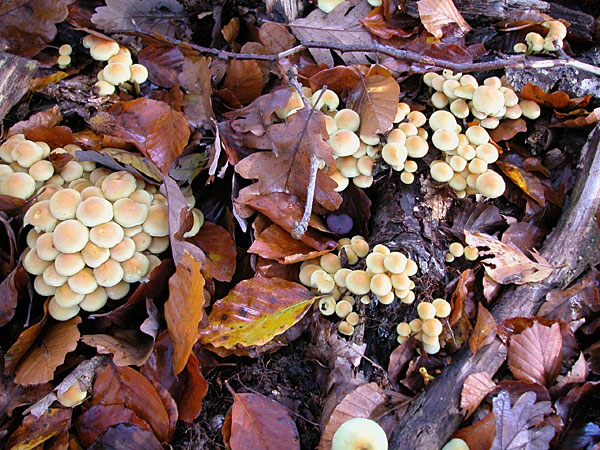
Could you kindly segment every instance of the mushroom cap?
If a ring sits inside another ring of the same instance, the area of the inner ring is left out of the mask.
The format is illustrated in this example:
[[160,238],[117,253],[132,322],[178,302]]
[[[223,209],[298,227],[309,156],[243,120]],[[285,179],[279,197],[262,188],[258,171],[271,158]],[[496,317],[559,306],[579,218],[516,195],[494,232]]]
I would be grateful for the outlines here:
[[[150,246],[154,238],[148,234],[142,231],[134,235],[130,238],[132,240],[134,247],[134,251],[141,252],[147,250]],[[124,239],[128,239],[127,235]],[[132,253],[131,257],[134,254]]]
[[384,430],[375,422],[369,419],[363,418],[353,418],[343,423],[335,433],[332,439],[332,445],[331,450],[362,450],[366,449],[373,450],[388,450],[388,444],[387,437]]
[[394,291],[390,291],[387,295],[377,296],[379,303],[386,305],[393,303],[395,299]]
[[69,183],[68,188],[73,189],[80,193],[86,188],[89,187],[95,187],[88,179],[84,178],[79,178]]
[[449,245],[449,251],[453,256],[457,257],[461,257],[464,253],[464,249],[463,245],[459,242],[454,242]]
[[466,159],[459,155],[453,155],[455,156],[451,156],[448,163],[455,172],[461,172],[466,169],[467,163]]
[[[335,92],[331,90],[327,89],[321,96],[321,90],[315,92],[310,99],[311,104],[315,104],[316,102],[315,109],[320,110],[324,108],[329,111],[336,110],[340,102],[339,98]],[[317,100],[320,96],[320,99],[317,104]]]
[[39,236],[41,236],[42,232],[39,232],[33,228],[28,231],[28,232],[26,236],[26,242],[27,246],[31,249],[36,247],[36,243]]
[[130,68],[127,64],[116,62],[107,65],[103,70],[103,76],[104,80],[114,85],[119,85],[123,83],[128,81],[131,77],[131,73]]
[[38,230],[49,231],[53,231],[57,225],[58,221],[51,213],[49,204],[49,200],[42,200],[33,204],[26,212],[23,219],[23,224],[26,225],[31,224]]
[[[114,94],[115,90],[116,90],[114,85],[103,79],[98,81],[94,84],[94,93],[99,96],[106,96]],[[101,72],[99,72],[99,76]]]
[[466,260],[472,261],[476,260],[478,258],[479,254],[477,247],[471,246],[466,246],[464,249],[464,255]]
[[462,85],[454,89],[454,94],[457,98],[458,99],[468,100],[472,100],[475,91],[475,87],[474,87],[470,85]]
[[360,124],[360,117],[358,113],[351,109],[344,108],[340,110],[335,114],[334,119],[339,130],[349,130],[354,132],[358,131]]
[[124,232],[122,227],[113,221],[94,226],[89,232],[89,240],[100,247],[107,248],[112,248],[122,240],[124,236]]
[[525,41],[530,49],[534,52],[539,52],[543,50],[544,44],[544,38],[539,34],[535,32],[529,32],[525,37]]
[[83,300],[84,296],[83,294],[79,294],[75,292],[70,288],[69,284],[66,283],[61,286],[57,288],[54,299],[59,307],[66,308],[70,308],[76,306]]
[[96,279],[99,286],[108,287],[114,286],[122,280],[124,275],[124,271],[120,263],[112,259],[109,259],[96,268],[93,269],[94,275]]
[[[40,160],[31,165],[28,172],[31,177],[36,181],[46,181],[54,175],[54,168],[51,162],[47,160]],[[4,167],[9,167],[8,165]]]
[[33,195],[36,189],[36,182],[28,173],[18,172],[14,172],[1,180],[0,185],[0,194],[12,196],[26,200]]
[[540,106],[536,102],[529,100],[522,100],[518,103],[522,111],[523,116],[529,119],[536,119],[540,116],[541,112]]
[[519,42],[520,43],[516,43],[513,47],[513,51],[516,53],[526,53],[527,49],[527,45],[523,43]]
[[57,399],[63,406],[68,407],[72,407],[77,405],[81,403],[86,398],[87,394],[86,389],[82,390],[77,380],[63,393],[59,392],[61,391],[56,391],[56,395]]
[[496,87],[485,85],[477,87],[474,92],[472,101],[475,108],[482,113],[489,115],[493,114],[500,110],[505,105],[504,95]]
[[335,273],[333,277],[335,282],[338,287],[342,288],[346,288],[346,279],[347,275],[351,272],[351,269],[346,268],[342,268],[335,272]]
[[467,185],[467,183],[465,177],[459,173],[455,173],[451,180],[448,183],[450,187],[456,191],[460,191],[465,189]]
[[[142,253],[136,252],[132,257],[125,261],[121,265],[124,272],[123,280],[129,283],[133,283],[138,281],[142,278],[148,274],[149,268],[149,261],[147,257]],[[331,280],[333,285],[335,285],[332,278]]]
[[442,318],[448,317],[450,315],[451,311],[451,306],[449,302],[442,298],[436,298],[432,303],[436,310],[436,316]]
[[77,190],[66,188],[58,191],[52,196],[49,202],[49,210],[56,219],[61,220],[74,219],[76,215],[76,211],[81,199],[81,195]]
[[[119,63],[127,65],[130,69],[133,62],[131,56],[131,54],[121,53],[121,51],[118,51],[120,52],[113,56],[108,60],[108,65],[115,63]],[[130,79],[129,81],[134,81]]]
[[417,127],[413,124],[408,122],[403,122],[398,125],[398,129],[399,129],[403,132],[404,132],[407,137],[410,136],[417,135],[418,131]]
[[33,275],[41,275],[44,271],[52,262],[42,260],[38,255],[36,248],[32,249],[26,248],[24,252],[24,256],[22,259],[22,264],[24,269],[29,273]]
[[51,178],[46,181],[46,188],[50,185],[56,185],[56,186],[60,187],[64,185],[64,181],[62,177],[58,174],[55,173]]
[[93,243],[94,242],[89,241],[82,250],[81,254],[85,264],[92,268],[96,268],[109,259],[110,255],[110,251],[108,248],[104,248],[100,247]]
[[321,268],[330,274],[334,274],[338,272],[338,271],[342,269],[339,256],[332,253],[327,253],[329,254],[322,255],[319,261]]
[[406,159],[408,155],[407,148],[403,144],[396,142],[389,142],[383,146],[381,153],[382,157],[386,163],[392,166],[402,165]]
[[442,91],[443,87],[443,84],[446,80],[446,78],[441,75],[438,74],[436,77],[432,77],[431,83],[431,87],[432,87],[437,91]]
[[146,277],[147,278],[151,276],[153,270],[161,264],[163,262],[156,255],[148,254],[146,255],[149,261],[149,266],[148,273]]
[[489,142],[490,138],[488,132],[483,127],[475,125],[468,128],[465,132],[468,139],[471,144],[477,146]]
[[100,39],[93,43],[90,49],[90,54],[93,59],[101,61],[108,61],[110,58],[118,53],[120,48],[117,42],[110,40],[104,40]]
[[384,266],[386,270],[393,274],[399,274],[403,273],[406,268],[407,262],[408,260],[406,256],[400,252],[392,252],[386,256],[385,255],[384,262]]
[[480,144],[482,145],[477,146],[476,150],[476,154],[477,158],[484,160],[486,163],[491,164],[497,161],[498,157],[498,151],[496,147],[490,143]]
[[68,284],[72,291],[76,293],[85,295],[93,292],[98,286],[98,285],[93,272],[91,268],[85,266],[83,269],[74,275],[68,278]]
[[340,129],[332,135],[328,141],[333,150],[333,154],[338,157],[343,156],[349,156],[355,153],[360,148],[360,140],[353,130],[346,129]]
[[448,151],[453,150],[457,148],[459,142],[457,133],[453,130],[443,128],[435,131],[432,137],[432,142],[437,149],[444,151]]
[[423,333],[429,336],[436,337],[440,335],[443,329],[442,323],[436,318],[432,318],[423,321],[422,328]]
[[418,332],[422,330],[422,323],[421,319],[416,318],[409,322],[409,325],[411,329],[411,331],[416,332]]
[[410,336],[412,334],[412,330],[409,324],[405,322],[402,322],[397,325],[396,330],[398,334],[398,335],[406,337]]
[[141,232],[143,232],[143,228],[140,224],[132,227],[125,227],[123,228],[124,232],[125,237],[132,237],[137,234]]
[[[196,235],[204,223],[204,214],[198,209],[194,208],[192,209],[193,221],[192,228],[183,235],[184,238],[190,238]],[[148,246],[150,243],[148,241]],[[142,206],[146,205],[139,205]]]
[[56,290],[56,287],[48,285],[43,279],[43,275],[37,275],[34,280],[34,289],[39,295],[44,296],[53,296]]
[[53,261],[60,252],[54,247],[53,241],[52,232],[46,232],[39,236],[36,242],[36,251],[39,258],[45,261]]
[[516,105],[511,107],[507,107],[504,116],[504,118],[510,119],[514,120],[520,118],[522,114],[522,110],[520,105],[518,104]]
[[343,175],[338,171],[337,171],[330,175],[330,177],[337,183],[337,187],[335,189],[336,192],[341,192],[346,189],[349,183],[349,179]]
[[356,326],[358,323],[360,319],[360,317],[357,312],[351,312],[345,317],[345,321],[348,323],[352,326]]
[[341,318],[345,318],[351,311],[352,313],[353,306],[351,303],[345,300],[341,300],[335,304],[335,306],[334,310],[337,316]]
[[129,293],[131,286],[129,282],[121,281],[114,285],[109,287],[105,287],[105,290],[109,299],[114,300],[118,300],[123,298]]
[[418,165],[415,161],[411,160],[407,160],[404,165],[404,171],[412,173],[416,172],[418,169]]
[[371,176],[377,160],[369,156],[365,155],[359,158],[357,162],[357,168],[362,175],[367,177]]
[[67,277],[59,274],[56,270],[56,263],[52,263],[47,267],[42,274],[43,281],[48,285],[54,287],[58,287],[62,285],[67,282]]
[[349,336],[353,334],[354,330],[354,327],[347,322],[345,321],[341,321],[338,325],[338,330],[341,334]]
[[410,277],[416,274],[418,270],[418,266],[416,262],[412,259],[408,259],[407,264],[407,266],[405,270],[405,274]]
[[484,196],[490,198],[495,198],[500,197],[504,193],[506,186],[504,181],[502,177],[498,174],[492,170],[488,170],[477,177],[476,184],[476,189]]
[[348,178],[352,178],[360,175],[357,165],[358,160],[352,156],[347,156],[343,157],[339,157],[336,161],[337,168],[342,175]]
[[168,214],[168,207],[165,205],[158,204],[156,205],[152,205],[148,210],[148,216],[143,225],[143,231],[144,231],[154,237],[167,236],[169,231]]
[[150,207],[152,203],[152,194],[148,193],[145,189],[136,189],[128,198],[136,202],[146,206]]
[[[55,259],[54,264],[57,274],[65,277],[69,277],[74,275],[81,271],[85,266],[85,262],[80,252],[75,253],[60,253]],[[45,279],[47,283],[52,285],[52,283]]]
[[476,149],[472,146],[469,144],[463,144],[465,145],[460,145],[457,149],[457,155],[463,158],[467,161],[469,161],[473,159],[476,155]]
[[360,140],[366,144],[371,146],[375,146],[379,144],[380,140],[379,136],[375,135],[370,135],[360,134],[359,136]]
[[100,187],[99,187],[92,185],[93,186],[89,186],[85,187],[82,191],[80,191],[82,201],[86,200],[91,197],[95,197],[104,198],[104,195]]
[[476,157],[469,162],[468,166],[468,170],[473,174],[480,174],[484,173],[487,169],[487,164],[484,160],[477,157]]
[[469,450],[469,447],[467,443],[463,440],[459,438],[453,438],[444,445],[441,450]]
[[85,311],[89,312],[93,312],[97,311],[103,307],[107,303],[108,297],[105,288],[101,286],[97,286],[95,290],[90,293],[85,295],[83,300],[79,303],[79,307]]
[[432,345],[426,344],[424,344],[423,348],[427,354],[434,354],[438,353],[440,349],[440,345],[439,340],[434,344],[430,344]]
[[418,111],[410,111],[412,112],[408,113],[406,117],[408,121],[416,127],[422,127],[427,122],[427,118],[422,112]]
[[131,174],[125,171],[120,171],[118,172],[110,173],[102,182],[101,187],[106,199],[112,201],[127,197],[133,193],[137,188],[136,178]]
[[370,286],[371,276],[366,271],[360,270],[354,270],[346,276],[346,288],[351,292],[356,295],[363,295],[367,294],[370,290]]
[[454,89],[460,86],[460,85],[459,81],[455,80],[447,79],[442,85],[442,91],[449,99],[453,99],[457,97],[454,94]]
[[415,135],[407,137],[405,144],[408,156],[412,158],[422,158],[427,154],[429,150],[429,146],[426,140],[422,137],[418,135]]
[[319,300],[319,310],[323,315],[328,316],[332,315],[335,313],[336,307],[336,302],[333,296],[326,296],[328,297],[324,297]]
[[502,82],[499,77],[493,76],[485,79],[483,83],[484,85],[494,87],[494,88],[499,90],[502,86]]
[[19,142],[12,148],[11,155],[12,159],[18,163],[21,167],[28,168],[43,158],[44,151],[39,145],[32,141],[24,140]]
[[445,254],[445,261],[449,263],[453,262],[455,259],[454,255],[453,255],[449,252]]
[[57,59],[57,63],[61,69],[62,68],[67,67],[71,62],[71,57],[68,55],[59,55]]
[[404,171],[403,173],[402,171],[400,178],[402,183],[407,184],[411,184],[414,182],[414,178],[415,178],[413,173]]
[[389,255],[391,252],[391,250],[386,246],[382,244],[377,244],[373,247],[372,251],[374,252],[383,254],[385,256]]
[[60,173],[61,176],[65,182],[69,182],[73,181],[82,177],[83,173],[83,168],[79,162],[71,160],[66,163],[61,170]]
[[152,241],[150,245],[147,250],[153,254],[158,254],[162,253],[168,249],[170,244],[169,236],[165,236],[159,237],[153,236]]
[[450,165],[444,162],[440,162],[431,165],[430,168],[431,177],[435,180],[439,182],[447,182],[451,180],[454,175],[454,171]]
[[351,245],[343,245],[340,250],[340,255],[342,250],[343,250],[346,255],[347,261],[348,259],[348,264],[352,266],[358,263],[359,257],[353,249]]
[[112,206],[112,213],[111,215],[118,224],[124,227],[130,227],[143,224],[148,216],[148,206],[137,202],[128,198],[121,198],[116,200]]
[[432,105],[437,109],[442,109],[446,107],[448,105],[449,101],[448,97],[442,92],[434,92],[431,98]]
[[129,81],[140,84],[144,83],[148,78],[148,71],[146,67],[140,64],[133,64],[129,67],[131,75]]
[[84,248],[90,237],[90,233],[87,227],[77,220],[69,219],[58,224],[54,230],[53,235],[53,240],[55,248],[62,253],[75,253],[80,251]]
[[432,81],[433,79],[438,77],[438,74],[434,72],[426,72],[423,77],[423,81],[425,85],[430,86],[432,85]]
[[335,283],[332,276],[325,271],[319,267],[316,271],[315,269],[310,276],[309,286],[315,288],[322,294],[326,294],[332,292],[335,286]]
[[370,289],[375,295],[380,296],[384,296],[392,291],[392,284],[389,276],[383,273],[377,273],[371,278],[370,285]]
[[470,110],[466,102],[461,98],[457,98],[451,103],[450,108],[451,112],[458,118],[465,118],[470,114]]
[[408,276],[404,273],[399,273],[401,274],[392,274],[391,279],[392,285],[395,290],[402,291],[409,289],[410,284],[410,280]]
[[407,136],[406,135],[401,129],[397,128],[391,130],[387,137],[387,143],[395,143],[404,144],[406,141]]
[[111,170],[104,167],[99,167],[95,169],[90,173],[90,181],[95,184],[97,183],[97,182],[101,177],[110,175],[112,172]]
[[386,256],[381,253],[376,252],[368,254],[366,258],[366,262],[367,270],[373,274],[381,274],[385,272],[384,262]]
[[72,307],[66,308],[60,307],[57,303],[54,296],[48,303],[48,312],[50,316],[56,320],[61,321],[66,321],[76,316],[80,312],[80,307],[76,305]]
[[445,129],[454,130],[457,124],[456,119],[450,112],[446,111],[435,111],[429,118],[429,124],[432,130],[435,131],[445,128]]
[[417,311],[419,316],[424,322],[427,320],[435,318],[436,310],[432,303],[426,302],[421,302],[417,307]]
[[[494,129],[498,127],[499,123],[499,119],[496,117],[491,116],[481,120],[480,125],[481,126],[487,129]],[[502,110],[502,112],[501,116],[503,116],[505,111],[505,107],[503,112]]]
[[318,8],[322,10],[323,12],[328,13],[332,11],[335,7],[344,1],[345,0],[318,0],[317,4]]

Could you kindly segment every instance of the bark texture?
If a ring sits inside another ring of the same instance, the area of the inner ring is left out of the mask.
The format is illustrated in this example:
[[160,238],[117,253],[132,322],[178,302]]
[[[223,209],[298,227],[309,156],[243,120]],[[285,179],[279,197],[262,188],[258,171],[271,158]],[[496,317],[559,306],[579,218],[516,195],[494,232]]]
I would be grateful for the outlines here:
[[0,121],[28,90],[29,83],[38,65],[36,61],[23,58],[6,53],[0,53]]

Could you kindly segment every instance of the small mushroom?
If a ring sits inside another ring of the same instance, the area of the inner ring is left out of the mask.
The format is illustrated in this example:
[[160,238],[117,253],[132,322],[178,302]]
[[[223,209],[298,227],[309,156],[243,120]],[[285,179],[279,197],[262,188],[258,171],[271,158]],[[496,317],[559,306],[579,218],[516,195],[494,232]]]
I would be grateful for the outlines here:
[[488,170],[477,177],[476,184],[476,189],[484,196],[490,198],[495,198],[500,197],[504,193],[506,186],[504,181],[502,177],[498,174],[492,170]]
[[384,430],[375,422],[369,419],[363,418],[353,418],[343,423],[335,433],[332,439],[332,450],[388,450],[388,445],[387,437]]
[[435,318],[436,310],[432,303],[426,302],[421,302],[417,307],[417,312],[422,321],[424,321]]
[[370,290],[371,275],[365,271],[361,270],[354,270],[347,275],[345,280],[347,289],[352,293],[356,295],[364,295],[371,291]]

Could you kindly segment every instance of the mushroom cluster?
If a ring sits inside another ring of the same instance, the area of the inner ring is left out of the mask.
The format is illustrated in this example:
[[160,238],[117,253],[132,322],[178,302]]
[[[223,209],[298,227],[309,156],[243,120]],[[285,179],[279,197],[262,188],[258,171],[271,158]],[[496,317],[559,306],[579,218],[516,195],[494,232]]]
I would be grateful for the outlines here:
[[449,245],[448,251],[445,256],[445,261],[449,263],[454,262],[455,258],[459,258],[464,256],[466,260],[473,261],[479,257],[479,253],[477,247],[471,246],[464,246],[459,242],[454,242]]
[[450,112],[458,119],[466,119],[471,115],[477,120],[480,126],[489,129],[497,128],[501,119],[517,119],[522,116],[532,120],[540,116],[540,109],[536,102],[528,100],[521,100],[511,87],[504,85],[499,77],[490,77],[484,80],[483,85],[479,85],[477,79],[471,75],[455,74],[449,70],[444,70],[441,75],[434,72],[426,73],[423,78],[424,83],[430,87],[432,93],[431,98],[432,105],[437,109],[449,108]]
[[550,20],[542,23],[542,26],[548,29],[546,36],[544,37],[535,32],[529,32],[525,37],[525,43],[520,42],[514,45],[513,50],[516,53],[522,53],[531,54],[555,51],[563,47],[563,41],[566,37],[567,33],[567,27],[561,22],[557,20]]
[[440,349],[439,336],[442,332],[443,326],[439,318],[445,318],[449,316],[451,312],[451,305],[445,300],[440,297],[431,302],[422,301],[417,307],[417,312],[420,318],[415,318],[410,323],[402,322],[398,324],[396,330],[398,334],[397,340],[401,344],[405,342],[410,336],[414,336],[417,340],[422,342],[425,351],[429,354],[436,354]]
[[125,47],[120,46],[117,42],[110,40],[100,38],[94,35],[88,34],[83,40],[83,46],[89,49],[93,59],[100,61],[107,61],[108,63],[102,70],[98,72],[98,81],[95,85],[95,89],[98,95],[110,95],[114,93],[117,85],[120,88],[128,91],[133,87],[136,93],[139,93],[139,85],[146,81],[148,77],[148,71],[146,67],[140,64],[134,64],[129,50]]
[[[91,312],[104,307],[108,299],[119,300],[127,295],[131,284],[143,279],[161,262],[159,255],[169,248],[168,200],[153,186],[125,171],[115,171],[101,167],[90,161],[78,161],[75,157],[78,146],[70,145],[52,150],[46,143],[29,141],[22,135],[14,135],[0,146],[0,194],[13,196],[26,200],[36,196],[23,218],[24,226],[31,225],[22,261],[23,266],[28,273],[35,275],[34,290],[42,296],[52,296],[49,305],[49,315],[58,320],[67,320],[78,314],[80,310]],[[204,223],[202,211],[194,208],[194,196],[188,193],[187,199],[194,219],[192,228],[184,234],[185,238],[194,236]],[[73,157],[58,172],[47,158],[50,154],[66,153]]]
[[497,198],[503,194],[506,186],[502,177],[487,167],[498,159],[498,150],[490,141],[489,133],[483,127],[476,125],[467,128],[463,135],[461,127],[452,114],[447,111],[441,110],[433,113],[429,119],[429,124],[433,133],[431,143],[444,154],[444,160],[434,160],[430,165],[430,173],[433,179],[441,183],[447,183],[455,192],[459,198],[479,193],[488,198]]
[[[393,252],[386,246],[378,244],[370,251],[369,245],[362,236],[355,236],[350,239],[344,238],[339,241],[339,254],[329,253],[317,259],[306,261],[301,266],[299,277],[301,283],[311,288],[315,294],[324,296],[319,300],[319,309],[324,316],[336,316],[343,320],[338,324],[338,331],[345,335],[352,335],[359,320],[359,314],[353,310],[358,300],[363,304],[369,304],[371,300],[370,294],[374,294],[380,303],[386,305],[391,304],[398,297],[404,304],[414,303],[415,297],[413,290],[416,284],[409,278],[416,274],[418,269],[417,264],[400,252]],[[342,267],[342,260],[347,261],[347,265],[358,268]],[[364,262],[365,268],[360,270],[357,265]]]

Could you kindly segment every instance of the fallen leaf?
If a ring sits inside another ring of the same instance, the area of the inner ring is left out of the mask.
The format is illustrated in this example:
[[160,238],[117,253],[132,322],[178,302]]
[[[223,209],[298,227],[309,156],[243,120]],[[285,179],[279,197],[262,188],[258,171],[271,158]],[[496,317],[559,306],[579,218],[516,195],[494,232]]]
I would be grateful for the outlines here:
[[594,422],[592,417],[590,417],[590,412],[597,410],[597,396],[600,383],[596,382],[587,382],[581,385],[572,387],[566,394],[555,402],[555,408],[564,425],[562,432],[557,439],[557,448],[566,450],[575,449],[597,449],[598,437],[600,433],[600,429]]
[[35,113],[26,120],[18,122],[9,129],[5,137],[10,137],[16,134],[22,133],[26,130],[40,126],[51,127],[58,125],[62,119],[62,115],[58,106],[54,104],[54,106],[45,110]]
[[[231,107],[238,107],[242,104],[247,104],[259,97],[262,91],[263,87],[262,73],[256,60],[232,60],[223,85],[223,89],[216,91]],[[236,102],[228,101],[231,95],[240,105],[234,104]]]
[[75,349],[80,336],[78,326],[81,322],[81,318],[77,316],[68,321],[56,323],[43,330],[40,342],[29,349],[26,355],[20,360],[15,372],[15,383],[23,385],[29,385],[45,383],[53,379],[55,370],[59,366],[63,363],[67,354]]
[[477,319],[475,326],[469,339],[469,347],[474,355],[482,348],[492,343],[494,340],[497,333],[497,325],[491,313],[479,302],[478,308]]
[[[388,20],[385,16],[385,4],[374,8],[361,22],[371,33],[381,38],[388,40],[396,36],[403,38],[411,36],[419,31],[419,27],[412,21],[406,21],[409,23],[400,23],[400,26]],[[388,2],[389,5],[392,2]]]
[[520,92],[520,98],[531,100],[543,106],[551,108],[562,109],[571,109],[585,107],[589,102],[591,98],[591,94],[581,98],[570,99],[568,94],[563,91],[559,91],[548,93],[542,90],[539,86],[527,83]]
[[176,267],[176,271],[169,281],[169,298],[165,304],[164,311],[167,326],[173,345],[173,373],[176,375],[183,371],[198,337],[198,327],[204,316],[204,289],[205,281],[201,271],[202,263],[194,259],[187,251]]
[[240,20],[238,17],[234,17],[225,25],[221,29],[221,33],[226,42],[230,44],[234,42],[238,35],[240,30]]
[[[297,19],[288,24],[292,32],[301,42],[310,41],[333,42],[348,45],[369,45],[374,42],[368,30],[359,22],[371,11],[371,7],[365,0],[348,0],[337,6],[331,13],[326,13],[317,8],[304,18]],[[340,52],[334,51],[347,65],[356,64],[370,64],[370,60],[378,60],[375,55],[365,52]],[[317,63],[323,63],[330,67],[334,66],[334,58],[331,50],[310,48],[309,51]]]
[[5,446],[9,449],[31,449],[36,448],[40,445],[44,447],[43,443],[69,428],[72,410],[68,408],[67,409],[59,408],[50,408],[44,414],[39,417],[29,414],[24,418],[21,425],[13,432]]
[[489,412],[484,418],[467,427],[457,430],[455,434],[451,437],[456,438],[460,438],[466,442],[470,450],[489,450],[496,436],[496,421],[493,413]]
[[302,285],[281,279],[257,277],[239,282],[225,298],[216,301],[209,316],[209,325],[199,331],[200,343],[231,349],[239,346],[246,347],[265,344],[284,332],[300,320],[306,313],[315,300],[312,293]]
[[0,285],[0,309],[0,328],[8,323],[9,323],[14,316],[20,295],[27,292],[27,286],[29,282],[29,277],[27,273],[21,265],[18,265],[2,282]]
[[360,80],[359,71],[352,67],[342,66],[338,66],[331,68],[325,68],[324,70],[320,70],[308,79],[311,90],[314,92],[321,90],[324,85],[329,89],[340,95],[346,90],[349,90],[355,87]]
[[508,364],[513,375],[516,379],[543,384],[548,387],[553,384],[562,366],[562,339],[559,325],[555,323],[550,328],[536,322],[531,327],[526,329],[522,333],[511,336],[508,354]]
[[550,391],[554,397],[567,393],[570,388],[574,385],[584,383],[587,379],[589,375],[589,369],[583,353],[581,352],[578,359],[573,365],[570,371],[565,375],[559,375],[554,386],[551,387]]
[[457,23],[463,35],[472,29],[464,19],[456,8],[452,0],[418,0],[417,5],[420,18],[426,30],[439,40],[443,35],[443,27],[448,24]]
[[148,0],[141,2],[134,0],[106,0],[106,6],[98,7],[91,20],[95,25],[107,31],[137,31],[142,30],[150,34],[156,33],[180,38],[186,34],[188,25],[188,16],[183,5],[176,0]]
[[202,270],[205,271],[217,280],[224,282],[230,282],[235,272],[237,255],[235,244],[229,232],[222,227],[211,222],[205,221],[199,232],[190,240],[202,250],[205,254],[206,258],[203,264]]
[[465,379],[461,393],[460,407],[467,412],[465,419],[469,418],[478,407],[482,400],[491,392],[496,388],[496,384],[487,372],[476,373],[471,374]]
[[545,415],[552,412],[551,402],[535,402],[536,398],[535,394],[531,392],[525,392],[511,408],[510,395],[505,391],[501,391],[493,401],[493,411],[496,418],[496,436],[490,450],[519,450],[525,448],[532,450],[547,450],[555,433],[554,428],[548,425],[540,427],[535,427],[543,421]]
[[489,132],[490,136],[494,142],[507,141],[511,139],[519,133],[527,131],[527,123],[521,118],[516,119],[503,119],[497,127]]
[[473,233],[478,232],[490,232],[500,226],[504,225],[506,221],[500,214],[499,210],[496,206],[472,201],[468,199],[461,199],[456,201],[456,206],[453,208],[452,231],[457,234],[461,235],[466,230]]
[[152,432],[133,425],[120,424],[109,428],[95,441],[93,445],[88,448],[91,450],[137,450],[141,449],[148,450],[161,450],[164,448]]
[[277,54],[289,49],[295,45],[296,39],[288,30],[287,26],[280,23],[267,21],[260,26],[259,30],[259,38],[268,54]]
[[291,450],[300,449],[300,438],[295,423],[290,417],[287,409],[275,401],[261,395],[252,393],[233,393],[234,399],[231,412],[231,433],[229,441],[230,450],[243,450],[247,449],[266,450],[279,450],[283,448]]
[[17,339],[7,351],[4,358],[4,373],[7,375],[14,373],[20,361],[37,339],[48,319],[48,308],[47,310],[49,299],[44,303],[43,310],[43,315],[37,323],[35,323],[21,332]]
[[70,76],[70,74],[62,71],[58,71],[46,76],[33,78],[30,82],[29,87],[32,91],[37,92],[43,91],[44,89],[53,84],[55,84],[64,79]]
[[339,208],[334,212],[337,214],[346,214],[352,218],[353,222],[353,227],[349,235],[360,235],[366,238],[369,234],[368,223],[371,216],[371,201],[363,189],[356,187],[352,182],[342,193],[343,201]]
[[596,123],[600,122],[600,106],[599,108],[595,108],[592,112],[584,116],[578,117],[572,119],[568,119],[560,122],[551,123],[549,127],[556,127],[579,128],[584,128],[593,127]]
[[211,59],[206,57],[194,57],[188,56],[185,60],[178,78],[182,88],[186,91],[183,101],[183,111],[189,123],[194,127],[208,126],[215,117],[214,113],[212,109],[211,98],[212,89],[211,84],[211,74],[210,67]]
[[358,387],[347,394],[335,408],[329,416],[324,427],[318,449],[323,450],[331,448],[331,441],[338,428],[345,422],[355,417],[366,418],[371,418],[372,413],[387,402],[387,397],[376,383],[369,383]]
[[150,355],[152,351],[154,341],[146,335],[133,330],[121,330],[114,331],[114,335],[104,334],[82,335],[81,341],[90,346],[95,347],[99,354],[112,354],[114,363],[118,366],[125,366],[134,365],[139,366],[143,365]]
[[190,129],[184,115],[174,110],[166,103],[144,98],[135,100],[116,103],[107,110],[113,119],[110,135],[120,138],[134,145],[151,161],[160,169],[162,173],[167,173],[174,159],[182,153],[190,135]]
[[544,234],[540,228],[528,222],[517,222],[510,225],[502,234],[501,241],[506,244],[512,244],[524,252],[528,252],[539,245],[540,245],[544,238]]
[[381,66],[372,66],[369,70],[366,75],[360,73],[360,82],[350,92],[346,100],[346,107],[355,110],[361,116],[359,134],[371,136],[381,133],[385,133],[393,124],[393,120],[396,114],[400,91],[400,87],[389,71]]
[[152,83],[165,88],[170,88],[180,83],[179,77],[186,59],[180,49],[172,46],[151,44],[142,49],[138,55],[138,63],[144,65],[148,70],[148,78]]
[[91,406],[102,405],[120,405],[130,409],[142,420],[148,423],[160,441],[167,442],[170,434],[168,414],[158,394],[148,379],[130,367],[118,367],[111,363],[96,378],[93,389],[93,396],[91,400]]
[[112,426],[119,424],[133,425],[151,432],[152,430],[148,424],[137,416],[133,410],[129,409],[122,405],[96,405],[85,410],[82,414],[78,416],[74,424],[78,439],[85,448],[90,447],[97,439],[101,435]]
[[503,173],[521,189],[524,193],[528,195],[540,205],[543,206],[546,204],[545,191],[543,184],[535,174],[528,172],[513,164],[501,161],[497,161],[496,163]]
[[490,250],[479,250],[480,256],[492,256],[492,258],[483,260],[486,272],[494,281],[503,284],[523,284],[537,282],[541,281],[548,277],[557,267],[551,266],[546,259],[536,252],[532,250],[532,254],[536,261],[532,261],[513,245],[503,243],[491,236],[483,233],[472,233],[465,231],[466,240],[468,245],[479,247],[486,247]]

